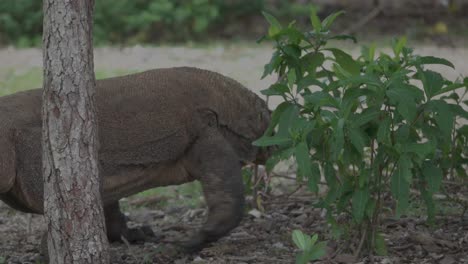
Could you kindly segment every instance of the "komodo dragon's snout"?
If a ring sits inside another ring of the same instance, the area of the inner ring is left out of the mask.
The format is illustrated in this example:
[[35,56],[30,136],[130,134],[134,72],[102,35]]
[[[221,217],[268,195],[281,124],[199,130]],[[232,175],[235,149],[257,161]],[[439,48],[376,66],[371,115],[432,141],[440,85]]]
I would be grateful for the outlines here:
[[[189,241],[183,244],[187,250],[198,250],[208,243],[215,241],[236,227],[242,219],[244,204],[243,182],[241,175],[241,161],[264,163],[269,154],[269,150],[262,150],[252,145],[252,141],[262,136],[269,124],[270,112],[263,100],[234,80],[213,72],[192,68],[184,67],[152,70],[136,74],[96,81],[96,101],[100,147],[99,151],[100,175],[103,179],[102,193],[106,222],[106,228],[109,241],[120,240],[122,236],[131,242],[142,239],[151,232],[127,228],[126,219],[119,209],[119,199],[154,187],[179,184],[195,180],[200,180],[208,210],[207,222]],[[43,213],[43,197],[41,149],[41,114],[42,89],[37,89],[0,97],[0,136],[14,134],[10,140],[0,140],[0,199],[15,208],[30,213]]]

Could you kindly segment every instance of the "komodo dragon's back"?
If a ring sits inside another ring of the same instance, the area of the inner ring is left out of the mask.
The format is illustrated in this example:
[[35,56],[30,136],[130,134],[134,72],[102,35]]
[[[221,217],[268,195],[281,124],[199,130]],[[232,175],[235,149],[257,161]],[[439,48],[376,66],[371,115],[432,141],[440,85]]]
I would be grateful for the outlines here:
[[[139,164],[163,160],[169,157],[173,158],[182,153],[187,145],[196,137],[197,129],[201,124],[199,117],[208,111],[216,115],[218,124],[227,131],[251,141],[261,135],[266,128],[269,112],[264,101],[252,92],[234,80],[214,72],[188,67],[158,69],[130,75],[102,80],[97,83],[97,101],[99,115],[101,150],[101,159],[112,160],[119,163]],[[240,141],[235,143],[242,145]]]

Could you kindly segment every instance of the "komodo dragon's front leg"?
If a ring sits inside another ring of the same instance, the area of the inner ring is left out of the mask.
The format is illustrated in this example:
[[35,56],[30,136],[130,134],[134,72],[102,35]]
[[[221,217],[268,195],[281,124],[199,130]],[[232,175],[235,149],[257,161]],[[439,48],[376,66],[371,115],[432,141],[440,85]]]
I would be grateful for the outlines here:
[[120,210],[119,203],[120,202],[116,201],[112,203],[104,206],[107,236],[110,242],[121,241],[122,237],[129,242],[141,242],[155,239],[155,235],[149,226],[144,226],[140,228],[127,228],[127,221],[125,216]]
[[242,218],[244,203],[243,184],[241,174],[241,164],[237,155],[229,144],[221,134],[217,127],[208,127],[193,145],[188,153],[184,162],[187,170],[190,174],[201,182],[205,199],[208,206],[208,217],[206,222],[199,232],[191,239],[187,242],[181,244],[187,251],[196,251],[202,248],[206,243],[213,242],[217,240],[237,226],[240,222]]

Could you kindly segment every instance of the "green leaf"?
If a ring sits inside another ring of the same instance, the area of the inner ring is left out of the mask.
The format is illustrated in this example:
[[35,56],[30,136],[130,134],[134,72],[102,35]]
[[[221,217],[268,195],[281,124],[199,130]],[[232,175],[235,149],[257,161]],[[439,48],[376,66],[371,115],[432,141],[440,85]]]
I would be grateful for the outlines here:
[[358,152],[362,155],[364,151],[364,147],[366,146],[365,141],[364,134],[359,128],[355,128],[353,127],[348,129],[348,135],[350,140],[352,144]]
[[[347,71],[338,64],[336,63],[334,63],[332,67],[333,71],[340,81],[341,80],[346,80],[352,77],[352,74]],[[332,86],[331,84],[330,86]]]
[[310,241],[310,245],[311,247],[315,245],[315,244],[318,240],[318,236],[319,235],[315,234],[311,237]]
[[434,96],[435,96],[447,93],[455,90],[460,88],[464,88],[465,86],[464,84],[458,83],[455,83],[448,85],[443,88],[439,91],[434,94]]
[[318,164],[314,162],[311,166],[311,174],[309,178],[308,176],[308,187],[311,192],[318,192],[318,185],[321,176],[320,171]]
[[297,61],[301,56],[301,49],[298,45],[294,44],[289,44],[281,47],[285,54],[292,58],[293,58]]
[[424,143],[415,143],[405,144],[404,151],[404,153],[412,153],[417,155],[421,160],[426,158],[427,156],[435,151],[435,148],[432,142],[426,142]]
[[291,138],[287,137],[276,136],[270,137],[263,136],[252,143],[255,146],[263,147],[277,145],[281,145],[289,143],[292,143]]
[[380,80],[374,76],[370,75],[356,75],[358,76],[353,76],[341,81],[340,80],[340,84],[344,86],[347,85],[353,85],[360,86],[361,84],[365,84],[369,86],[371,86],[380,87],[382,84]]
[[365,213],[368,218],[372,218],[374,214],[376,206],[376,202],[377,203],[375,199],[370,199],[368,202],[368,204],[366,208],[366,212]]
[[315,32],[319,33],[322,29],[322,24],[317,14],[317,11],[315,7],[312,7],[311,10],[310,20]]
[[342,11],[338,11],[340,12],[335,12],[331,14],[324,19],[322,23],[322,27],[326,30],[330,29],[331,26],[338,16],[342,15],[346,12]]
[[412,90],[407,87],[392,87],[387,90],[386,94],[391,101],[396,104],[396,107],[399,114],[409,122],[411,122],[415,119],[417,107],[415,101],[415,95]]
[[326,255],[326,244],[328,244],[324,241],[319,243],[318,243],[311,248],[311,249],[304,252],[303,253],[306,260],[308,261],[299,263],[307,263],[310,261],[317,260],[321,258]]
[[353,194],[352,201],[352,213],[355,220],[359,225],[362,222],[368,201],[370,197],[369,189],[367,188],[362,188],[364,189],[358,188],[360,189],[355,190]]
[[[309,150],[306,142],[304,141],[295,146],[295,152],[296,160],[298,165],[299,175],[304,177],[307,178],[312,177],[312,165],[311,160],[309,154]],[[317,189],[314,191],[318,191],[318,187]]]
[[451,108],[445,101],[441,100],[432,100],[432,101],[428,103],[428,107],[433,109],[434,110],[434,118],[440,131],[443,133],[446,138],[450,138],[451,133],[454,125],[454,113],[452,113],[452,109]]
[[422,172],[425,180],[426,180],[427,184],[427,189],[431,194],[435,193],[439,190],[443,177],[443,173],[441,169],[432,163],[431,162],[427,162],[423,168]]
[[285,35],[289,38],[289,39],[291,43],[298,44],[303,40],[306,40],[306,38],[304,34],[300,31],[293,27],[289,26],[289,27],[282,29],[280,33],[278,34]]
[[426,94],[427,98],[431,98],[437,94],[442,88],[444,83],[444,79],[441,74],[433,71],[427,70],[423,71],[419,71],[419,77],[423,83],[424,90]]
[[273,37],[279,33],[280,33],[282,27],[278,20],[275,17],[268,13],[263,11],[262,13],[270,25],[269,32],[269,36],[272,37]]
[[370,174],[371,173],[370,169],[364,169],[360,170],[358,186],[360,187],[358,188],[362,188],[368,183]]
[[266,162],[265,166],[267,171],[270,172],[271,172],[274,167],[279,161],[283,160],[287,160],[291,158],[293,156],[294,152],[294,147],[292,146],[293,147],[289,147],[273,152],[273,153],[268,159]]
[[260,92],[264,95],[270,96],[279,95],[281,96],[286,94],[290,92],[290,91],[287,85],[280,83],[276,83],[272,85],[267,89],[263,90]]
[[267,136],[271,135],[274,129],[277,125],[283,112],[287,110],[288,108],[292,108],[295,106],[287,102],[281,102],[283,103],[279,104],[273,112],[271,116],[269,127],[266,130],[264,134],[266,136]]
[[294,230],[292,233],[292,239],[294,243],[300,250],[305,251],[311,246],[311,241],[310,237],[299,230]]
[[372,62],[374,61],[375,56],[376,44],[374,43],[372,43],[369,47],[365,46],[362,47],[361,53],[362,55],[367,61]]
[[344,130],[343,132],[344,124],[344,119],[340,119],[333,123],[334,137],[333,136],[334,141],[334,144],[332,144],[332,159],[336,161],[343,150],[344,142]]
[[303,62],[303,67],[308,71],[310,75],[309,76],[315,77],[317,68],[323,65],[324,59],[325,61],[325,56],[323,53],[319,52],[312,52],[314,53],[309,53],[303,56],[301,59]]
[[435,205],[434,201],[432,197],[432,194],[428,192],[429,191],[425,188],[420,188],[421,190],[421,194],[424,201],[427,209],[428,218],[428,222],[431,226],[432,225],[435,223],[435,216],[436,212]]
[[310,104],[311,107],[316,108],[320,108],[324,106],[330,107],[337,108],[340,106],[336,99],[334,98],[329,94],[325,92],[321,91],[317,91],[310,94],[305,95],[304,98],[306,104]]
[[383,236],[381,233],[376,233],[375,238],[375,252],[380,256],[384,256],[388,255],[388,252],[384,237]]
[[302,91],[303,89],[308,88],[313,85],[323,88],[325,88],[325,84],[320,82],[318,79],[313,76],[309,75],[301,79],[297,85],[297,91],[298,93]]
[[292,125],[299,116],[299,109],[296,105],[290,104],[290,107],[288,107],[282,112],[278,122],[278,130],[276,134],[279,136],[288,137],[290,136],[290,129]]
[[402,155],[399,160],[395,171],[392,176],[391,183],[391,191],[393,195],[397,201],[397,210],[396,208],[397,217],[401,216],[401,214],[405,212],[408,206],[410,186],[412,176],[411,169],[411,162],[407,155]]
[[356,37],[352,36],[353,35],[340,34],[338,35],[334,35],[330,37],[327,38],[327,40],[351,40],[354,42],[352,43],[357,43],[357,41]]
[[335,58],[337,63],[345,70],[353,75],[359,75],[360,73],[360,68],[361,70],[359,63],[352,58],[352,56],[345,52],[339,49],[333,48],[329,48],[328,51],[332,52]]
[[297,79],[296,74],[297,73],[293,70],[290,70],[288,73],[287,78],[288,82],[288,86],[292,89],[294,84],[295,84]]
[[395,56],[395,57],[399,57],[401,53],[401,52],[405,46],[407,41],[406,37],[401,37],[401,38],[394,40],[394,42],[392,46]]
[[357,116],[353,121],[353,125],[357,127],[361,127],[361,126],[365,125],[371,121],[372,121],[377,118],[380,114],[380,111],[372,111],[370,112],[363,112],[357,115]]
[[455,69],[455,66],[449,61],[443,58],[441,58],[430,56],[424,56],[422,57],[418,57],[417,60],[416,60],[419,65],[422,65],[435,64],[448,66],[454,69]]
[[377,133],[377,138],[378,142],[383,143],[388,143],[390,142],[391,124],[391,120],[387,115],[379,124],[379,125]]
[[269,63],[264,65],[264,71],[262,76],[261,79],[263,79],[268,75],[272,73],[276,70],[283,61],[283,59],[280,55],[280,51],[276,51],[272,56]]

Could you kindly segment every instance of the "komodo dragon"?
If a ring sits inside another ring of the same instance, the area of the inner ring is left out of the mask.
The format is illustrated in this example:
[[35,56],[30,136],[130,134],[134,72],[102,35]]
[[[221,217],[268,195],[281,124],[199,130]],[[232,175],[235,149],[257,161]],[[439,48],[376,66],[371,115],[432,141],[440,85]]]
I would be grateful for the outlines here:
[[[97,81],[96,101],[100,146],[99,150],[100,174],[103,179],[102,194],[106,221],[107,235],[110,241],[116,241],[122,237],[131,238],[136,230],[127,228],[126,220],[119,207],[119,199],[154,187],[180,184],[196,180],[200,180],[208,209],[207,221],[194,237],[184,244],[188,250],[197,250],[207,243],[215,241],[237,226],[242,218],[244,200],[241,167],[244,162],[264,162],[268,153],[251,145],[252,141],[261,136],[269,124],[270,112],[263,100],[234,80],[216,73],[194,68],[183,67],[152,70],[140,73]],[[14,208],[25,212],[43,214],[43,187],[41,153],[41,88],[0,97],[0,199]]]

